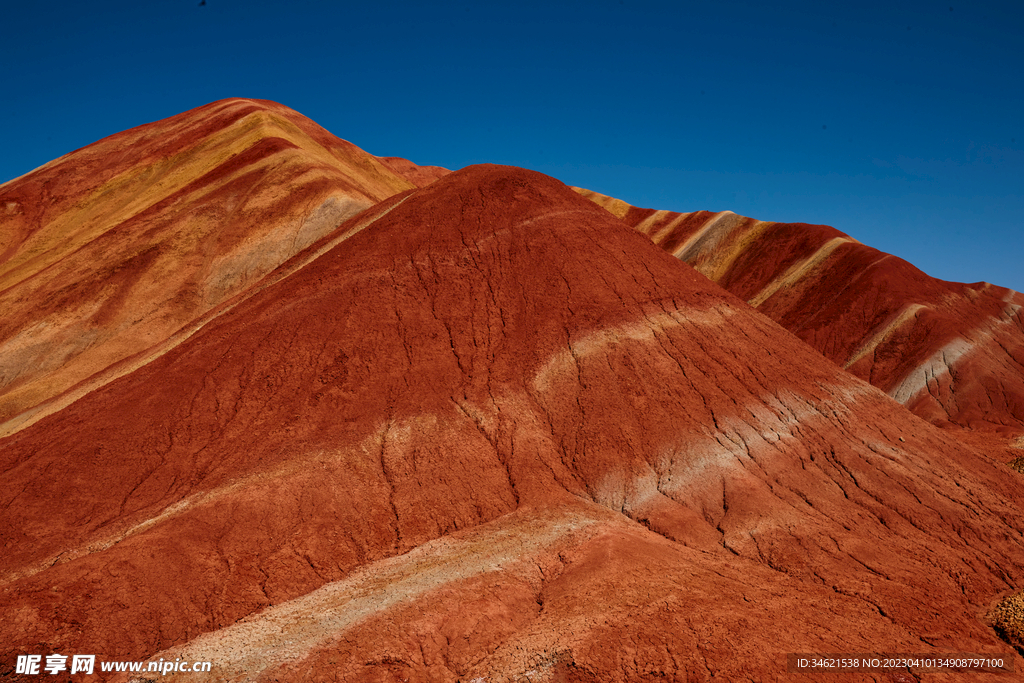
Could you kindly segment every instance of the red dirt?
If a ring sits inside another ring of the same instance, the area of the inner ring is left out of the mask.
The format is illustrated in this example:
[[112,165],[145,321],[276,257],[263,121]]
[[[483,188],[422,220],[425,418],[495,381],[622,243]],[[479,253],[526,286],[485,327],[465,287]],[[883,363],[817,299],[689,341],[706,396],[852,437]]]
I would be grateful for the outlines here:
[[[1010,650],[980,618],[995,599],[1024,585],[1024,488],[1006,469],[905,410],[555,179],[519,169],[478,165],[450,174],[369,212],[379,218],[307,264],[241,301],[172,350],[0,442],[0,540],[5,548],[0,573],[0,667],[13,667],[15,653],[97,652],[107,659],[174,658],[176,652],[211,661],[226,680],[498,681],[776,680],[785,675],[786,652],[1002,652]],[[339,226],[336,236],[366,223],[366,213]],[[791,677],[795,680],[851,680],[847,677]]]
[[230,99],[120,133],[69,154],[28,175],[0,186],[0,206],[9,208],[0,217],[0,363],[0,435],[11,433],[118,375],[117,367],[129,369],[162,352],[190,327],[356,213],[415,185],[370,155],[284,106],[267,101]]
[[398,175],[403,177],[413,183],[418,187],[424,187],[452,171],[438,166],[419,166],[408,160],[398,157],[377,157],[383,164]]
[[[857,242],[831,227],[804,224],[764,223],[739,217],[726,231],[712,231],[715,240],[697,241],[679,257],[786,328],[830,359],[891,395],[918,415],[938,425],[990,431],[1007,439],[1024,433],[1024,295],[986,283],[964,284],[935,280],[903,260]],[[699,236],[716,214],[708,212],[682,214],[633,208],[587,190],[576,191],[622,214],[622,218],[672,254]],[[806,262],[809,267],[778,285],[788,271]],[[819,252],[833,240],[837,242],[831,251]],[[817,262],[810,262],[816,252],[825,256]]]

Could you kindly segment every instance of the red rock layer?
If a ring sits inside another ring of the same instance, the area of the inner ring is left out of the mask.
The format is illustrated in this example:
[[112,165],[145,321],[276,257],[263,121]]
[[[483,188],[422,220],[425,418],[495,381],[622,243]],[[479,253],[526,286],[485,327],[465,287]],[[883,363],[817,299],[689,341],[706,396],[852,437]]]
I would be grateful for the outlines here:
[[11,667],[17,652],[96,652],[108,659],[212,660],[218,680],[472,681],[847,680],[849,676],[786,676],[786,652],[1008,652],[979,616],[995,598],[1024,584],[1024,491],[997,466],[832,364],[790,334],[558,182],[529,171],[483,165],[457,171],[338,228],[350,237],[249,297],[152,362],[0,442],[0,539],[5,549],[0,569],[0,666]]
[[940,425],[952,424],[1010,435],[1024,433],[1024,294],[986,283],[964,284],[936,280],[900,259],[867,246],[828,226],[763,222],[726,212],[716,214],[705,211],[685,214],[636,208],[620,201],[582,189],[576,191],[598,203],[669,251],[788,329],[830,359],[878,387],[925,419]]
[[437,166],[419,166],[408,160],[397,157],[377,157],[381,162],[396,174],[410,181],[418,187],[423,187],[448,174],[450,170]]
[[0,434],[9,433],[162,352],[199,321],[354,214],[414,184],[371,155],[334,136],[292,110],[271,102],[232,98],[118,134],[60,158],[27,175],[0,186],[0,358]]

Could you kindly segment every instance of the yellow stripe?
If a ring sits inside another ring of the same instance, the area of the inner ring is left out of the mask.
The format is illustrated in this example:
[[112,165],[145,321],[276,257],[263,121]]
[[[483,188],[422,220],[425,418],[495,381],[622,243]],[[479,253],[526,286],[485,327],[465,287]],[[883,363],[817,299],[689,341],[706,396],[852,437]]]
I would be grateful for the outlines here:
[[783,287],[790,287],[806,274],[829,257],[834,250],[844,244],[854,242],[848,237],[835,237],[824,244],[812,255],[790,267],[786,272],[772,281],[748,302],[751,306],[757,308]]
[[661,220],[670,213],[666,210],[658,210],[633,227],[638,231],[649,236],[652,228],[655,223]]
[[653,235],[650,237],[655,244],[659,244],[672,234],[677,227],[687,218],[692,215],[692,212],[679,214],[676,218],[668,222]]
[[710,230],[724,217],[730,215],[737,215],[730,211],[723,211],[716,214],[706,221],[702,227],[694,233],[682,244],[677,247],[672,253],[676,258],[681,258],[690,246],[696,242]]
[[716,249],[707,263],[696,269],[714,282],[720,282],[724,275],[729,272],[736,260],[760,237],[776,223],[764,221],[756,221],[747,227],[744,233],[727,249]]
[[0,267],[0,292],[57,262],[110,229],[179,191],[185,186],[268,137],[280,137],[294,144],[318,161],[345,174],[348,181],[379,199],[413,187],[411,183],[398,178],[380,166],[381,183],[367,183],[364,178],[373,174],[354,163],[340,159],[310,138],[294,124],[279,116],[266,111],[256,111],[173,156],[146,167],[132,168],[110,180],[76,205],[75,209],[63,212],[19,248],[18,252]]
[[633,208],[630,204],[618,199],[580,187],[573,187],[569,188],[608,211],[619,219],[624,219],[630,208]]
[[394,209],[408,198],[408,196],[385,210],[372,213],[361,221],[308,254],[300,261],[295,261],[286,268],[280,268],[268,274],[260,283],[238,294],[226,303],[207,312],[170,337],[152,347],[130,363],[114,364],[68,391],[21,412],[0,425],[0,439],[13,434],[60,410],[95,390],[149,363],[172,350],[187,340],[212,321],[268,287],[286,278],[315,260],[346,239],[361,231]]
[[905,307],[896,315],[878,329],[847,361],[843,366],[847,369],[868,354],[875,350],[877,346],[889,338],[893,332],[915,316],[918,311],[927,307],[922,304],[912,304]]

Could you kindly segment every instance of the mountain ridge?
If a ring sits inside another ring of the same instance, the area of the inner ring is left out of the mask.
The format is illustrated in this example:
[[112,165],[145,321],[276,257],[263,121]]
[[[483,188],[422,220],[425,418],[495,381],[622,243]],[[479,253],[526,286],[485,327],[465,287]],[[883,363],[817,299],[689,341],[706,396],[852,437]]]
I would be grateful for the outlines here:
[[16,618],[0,626],[4,642],[74,651],[86,647],[135,659],[216,653],[229,680],[510,679],[621,681],[656,676],[762,678],[783,673],[777,637],[795,652],[886,644],[899,649],[1003,651],[978,611],[1023,580],[1021,490],[993,463],[830,363],[809,346],[554,179],[520,169],[487,165],[462,169],[345,222],[323,238],[333,246],[224,313],[172,350],[0,442],[0,468],[8,479],[0,527],[6,545],[0,604]]
[[[9,208],[1,218],[0,306],[8,312],[0,326],[0,433],[8,434],[55,406],[65,405],[101,382],[118,366],[159,351],[161,345],[353,215],[415,184],[375,157],[334,136],[290,109],[272,102],[234,99],[217,102],[109,137],[67,155],[40,170],[0,186],[0,204]],[[406,174],[418,168],[406,161]]]
[[649,237],[656,244],[686,262],[798,336],[838,365],[875,385],[919,415],[937,424],[984,430],[1012,440],[1024,431],[1024,294],[986,283],[965,284],[936,280],[900,258],[876,250],[831,227],[759,221],[726,211],[681,213],[633,207],[625,202],[581,188],[574,189]]

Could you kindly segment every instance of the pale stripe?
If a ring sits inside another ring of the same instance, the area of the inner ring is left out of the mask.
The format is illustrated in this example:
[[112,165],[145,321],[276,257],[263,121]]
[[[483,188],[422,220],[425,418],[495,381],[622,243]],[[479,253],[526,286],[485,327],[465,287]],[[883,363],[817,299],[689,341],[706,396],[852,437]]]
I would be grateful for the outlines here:
[[209,311],[131,363],[120,363],[102,372],[64,393],[19,414],[0,424],[0,439],[13,434],[64,408],[93,391],[151,362],[182,344],[213,320],[226,313],[256,294],[290,276],[345,240],[377,221],[405,201],[406,197],[384,211],[371,215],[310,253],[286,266],[280,267],[266,275],[262,282],[238,294],[227,302]]
[[644,344],[660,344],[655,334],[688,324],[718,330],[726,320],[734,315],[737,309],[730,306],[712,308],[697,308],[673,309],[642,317],[635,320],[593,331],[573,341],[565,348],[552,354],[536,375],[533,384],[537,391],[543,393],[555,387],[561,379],[575,378],[575,365],[578,360],[590,356],[605,353],[614,345],[630,342],[638,342]]
[[888,392],[891,397],[898,402],[905,405],[909,403],[921,393],[926,390],[930,381],[938,379],[949,374],[953,365],[962,357],[974,349],[974,345],[962,338],[958,338],[947,344],[930,356],[922,363],[907,374],[901,382]]
[[[0,290],[12,287],[67,256],[94,239],[151,207],[268,137],[278,137],[294,144],[310,157],[341,172],[362,191],[371,191],[371,186],[362,179],[368,175],[365,168],[341,159],[316,142],[290,121],[273,113],[261,110],[251,113],[174,155],[148,166],[131,168],[111,179],[82,199],[71,209],[58,216],[19,248],[18,252],[0,266]],[[253,166],[268,165],[277,155],[254,161],[250,167],[236,170],[234,176],[251,171]],[[389,187],[384,196],[414,187],[402,179],[403,186]],[[217,185],[225,185],[231,178],[220,178]],[[394,176],[380,167],[382,176]],[[213,188],[203,187],[203,194],[209,194]]]
[[629,210],[633,207],[629,204],[621,200],[583,188],[572,186],[571,189],[587,199],[593,202],[613,215],[617,218],[624,219]]
[[995,340],[994,335],[1002,328],[1022,325],[1019,316],[1023,306],[1016,304],[1008,304],[1001,312],[999,317],[990,317],[984,322],[968,331],[960,338],[954,340],[937,351],[912,370],[887,393],[902,404],[908,404],[927,389],[929,381],[936,380],[950,373],[954,365],[965,355],[976,350],[991,349],[995,346],[1002,348],[1002,344]]
[[[625,525],[602,508],[581,505],[571,510],[516,512],[461,534],[428,541],[406,554],[381,560],[360,568],[344,579],[329,583],[305,595],[268,608],[230,626],[198,636],[187,643],[149,656],[149,660],[212,661],[219,681],[237,682],[260,680],[265,671],[303,659],[337,641],[347,631],[384,612],[409,605],[430,592],[481,575],[499,572],[530,576],[538,571],[535,557],[570,538],[581,544],[608,524]],[[170,674],[168,681],[196,679],[192,674]]]
[[676,258],[681,258],[689,248],[706,234],[721,220],[727,216],[733,216],[737,215],[730,211],[722,211],[711,217],[700,229],[695,232],[683,243],[676,248],[672,253]]
[[655,244],[659,244],[663,241],[686,219],[692,215],[692,212],[679,214],[676,218],[668,222],[653,235],[650,237]]
[[638,231],[648,236],[654,224],[667,216],[670,212],[666,210],[658,210],[637,224],[634,228]]
[[848,369],[859,360],[876,349],[878,345],[887,340],[893,332],[915,316],[917,312],[928,307],[922,304],[912,304],[905,307],[897,314],[884,324],[846,361],[844,368]]
[[835,237],[824,244],[809,257],[793,265],[783,274],[772,281],[748,302],[751,306],[757,308],[783,287],[790,287],[811,270],[828,258],[835,249],[844,244],[854,242],[849,237]]
[[726,249],[716,249],[709,259],[707,263],[697,268],[699,272],[717,283],[731,268],[740,255],[746,251],[754,241],[763,235],[775,223],[766,221],[755,221],[746,229],[740,238],[736,240]]

